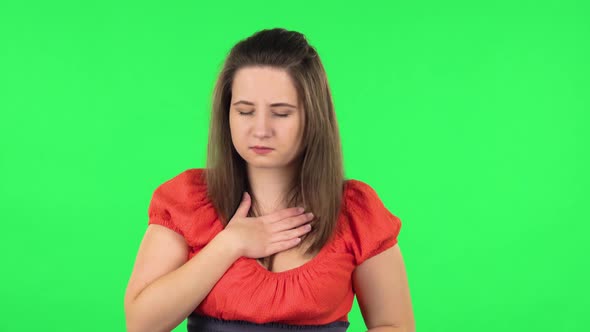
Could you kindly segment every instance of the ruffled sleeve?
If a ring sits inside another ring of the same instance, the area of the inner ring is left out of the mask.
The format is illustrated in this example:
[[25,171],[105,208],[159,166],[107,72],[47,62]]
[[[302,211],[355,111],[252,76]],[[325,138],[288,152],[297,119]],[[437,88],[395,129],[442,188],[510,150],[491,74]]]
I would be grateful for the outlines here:
[[394,246],[397,242],[397,237],[401,228],[401,220],[387,209],[373,188],[361,181],[351,179],[347,181],[347,188],[345,196],[346,200],[346,210],[349,221],[349,227],[348,245],[353,254],[356,266],[360,265],[366,260]]
[[192,168],[184,171],[161,184],[154,190],[148,209],[148,225],[153,224],[157,224],[168,228],[176,232],[184,237],[188,240],[188,236],[193,233],[196,225],[195,214],[198,209],[207,205],[206,196],[206,187],[202,175],[204,170]]

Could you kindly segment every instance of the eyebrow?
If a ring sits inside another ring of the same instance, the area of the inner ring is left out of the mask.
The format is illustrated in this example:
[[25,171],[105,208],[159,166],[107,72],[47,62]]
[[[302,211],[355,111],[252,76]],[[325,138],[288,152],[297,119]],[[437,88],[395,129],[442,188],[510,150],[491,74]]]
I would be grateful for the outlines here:
[[[296,109],[297,107],[293,105],[286,103],[280,102],[282,103],[276,103],[270,104],[271,107],[275,107],[282,106],[291,107]],[[254,103],[247,101],[241,100],[234,103],[232,104],[235,105],[240,104],[244,104],[254,106]]]

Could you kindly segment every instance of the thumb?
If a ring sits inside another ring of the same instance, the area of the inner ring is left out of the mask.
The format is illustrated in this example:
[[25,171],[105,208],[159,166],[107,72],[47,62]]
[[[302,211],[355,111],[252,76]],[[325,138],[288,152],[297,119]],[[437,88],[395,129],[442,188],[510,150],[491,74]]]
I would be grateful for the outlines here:
[[249,211],[251,203],[251,200],[249,194],[245,191],[242,197],[242,200],[239,205],[237,210],[236,211],[235,215],[239,217],[247,217],[247,215]]

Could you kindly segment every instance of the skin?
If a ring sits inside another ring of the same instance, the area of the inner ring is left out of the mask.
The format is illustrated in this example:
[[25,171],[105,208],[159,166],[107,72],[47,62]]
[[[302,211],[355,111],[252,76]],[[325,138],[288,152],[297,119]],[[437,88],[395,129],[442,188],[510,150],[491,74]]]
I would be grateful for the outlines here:
[[407,276],[399,243],[392,247],[366,260],[353,271],[353,283],[360,309],[369,332],[392,332],[396,331],[415,332],[415,325]]
[[[288,207],[283,204],[283,195],[287,190],[288,183],[295,174],[296,170],[293,164],[301,154],[301,144],[305,117],[305,113],[298,101],[296,88],[288,75],[285,71],[268,67],[246,67],[236,71],[232,85],[232,96],[229,113],[230,128],[233,145],[238,153],[247,163],[247,170],[252,191],[260,204],[263,214],[268,214]],[[255,152],[250,148],[257,145],[269,147],[273,149],[270,153],[262,155]],[[276,103],[285,103],[293,106],[272,106]]]
[[[305,112],[298,103],[297,91],[288,73],[284,70],[268,67],[245,67],[237,71],[232,84],[232,97],[230,105],[230,127],[233,144],[240,156],[247,162],[248,174],[252,189],[262,208],[263,214],[267,214],[286,208],[281,199],[287,188],[288,180],[297,172],[292,163],[300,156],[302,135],[305,121]],[[353,273],[353,282],[359,305],[366,325],[370,332],[403,331],[414,332],[415,327],[406,272],[400,247],[396,245],[367,260],[357,267]],[[271,147],[273,152],[262,155],[257,154],[250,148],[255,145]],[[295,106],[272,106],[276,103],[285,103]]]

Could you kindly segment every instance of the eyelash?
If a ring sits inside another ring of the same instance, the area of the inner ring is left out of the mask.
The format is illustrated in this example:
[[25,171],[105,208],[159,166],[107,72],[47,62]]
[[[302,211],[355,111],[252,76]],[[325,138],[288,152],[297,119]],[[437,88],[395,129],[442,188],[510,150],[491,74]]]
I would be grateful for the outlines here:
[[[288,114],[272,114],[278,117],[287,117],[290,115]],[[244,113],[246,112],[239,112],[239,111],[237,112],[241,115],[250,115],[254,112]]]

